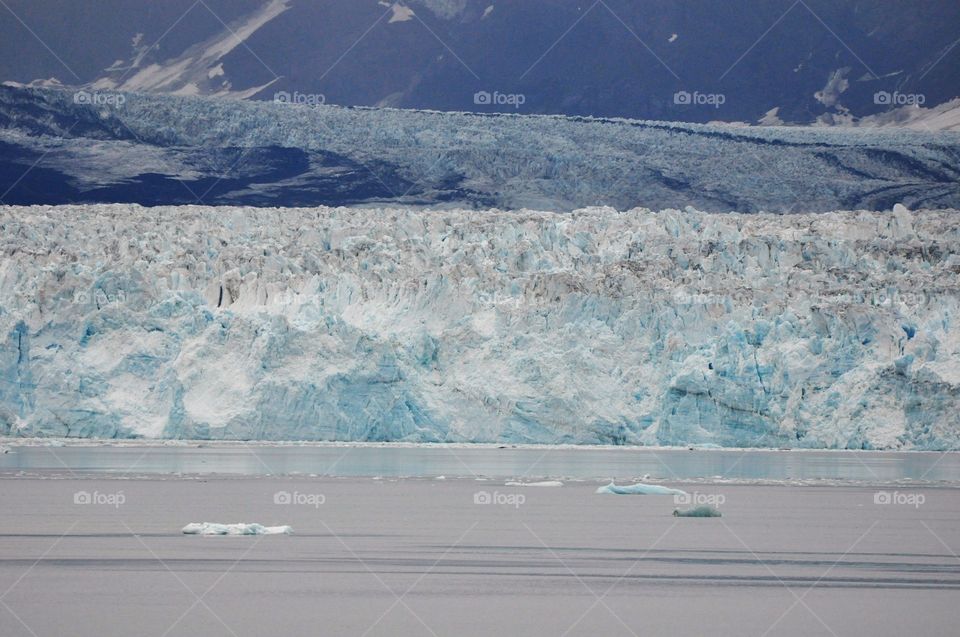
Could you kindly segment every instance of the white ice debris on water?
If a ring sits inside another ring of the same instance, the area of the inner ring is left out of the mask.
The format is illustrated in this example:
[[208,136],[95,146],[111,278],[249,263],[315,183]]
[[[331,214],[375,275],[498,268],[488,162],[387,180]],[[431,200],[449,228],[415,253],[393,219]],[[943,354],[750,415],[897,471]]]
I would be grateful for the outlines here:
[[960,447],[960,218],[956,211],[782,215],[706,214],[695,211],[591,208],[570,213],[387,209],[303,209],[105,206],[0,208],[0,435],[61,437],[529,443],[868,449],[947,449]]
[[612,482],[610,484],[600,487],[596,490],[596,494],[633,495],[688,495],[685,491],[671,488],[660,485],[641,483],[630,485],[617,485]]
[[564,482],[557,480],[547,480],[545,481],[526,482],[520,481],[507,481],[504,486],[543,487],[562,487]]
[[287,525],[277,526],[265,526],[255,523],[236,523],[228,524],[203,522],[187,524],[182,530],[182,534],[193,535],[278,535],[283,534],[288,535],[293,533],[292,527]]

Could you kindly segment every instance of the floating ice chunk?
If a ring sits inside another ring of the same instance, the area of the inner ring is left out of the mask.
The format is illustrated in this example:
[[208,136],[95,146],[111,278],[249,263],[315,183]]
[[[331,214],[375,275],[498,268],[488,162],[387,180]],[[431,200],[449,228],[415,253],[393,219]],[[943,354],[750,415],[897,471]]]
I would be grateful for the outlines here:
[[642,495],[688,495],[684,491],[653,484],[645,484],[641,483],[630,485],[617,485],[612,482],[608,485],[599,487],[595,493],[602,494],[631,495],[631,494]]
[[507,481],[504,486],[522,486],[545,487],[562,487],[564,482],[554,480],[552,481],[524,482],[518,481]]
[[182,534],[195,535],[261,535],[292,534],[293,528],[287,525],[267,527],[256,523],[241,523],[227,524],[203,522],[187,524],[182,530]]
[[6,454],[11,452],[11,448],[1,445],[0,446],[0,454]]
[[674,517],[722,517],[722,514],[715,508],[708,506],[699,506],[692,509],[682,511],[676,508],[673,512]]

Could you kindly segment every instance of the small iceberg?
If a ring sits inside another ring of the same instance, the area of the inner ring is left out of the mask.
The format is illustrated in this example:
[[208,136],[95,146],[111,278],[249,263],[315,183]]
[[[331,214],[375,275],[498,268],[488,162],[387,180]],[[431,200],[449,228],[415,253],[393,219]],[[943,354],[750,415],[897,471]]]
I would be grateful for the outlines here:
[[225,524],[204,522],[187,524],[182,530],[182,534],[193,535],[230,535],[234,536],[247,535],[289,535],[293,533],[292,527],[287,525],[267,527],[256,523],[243,523]]
[[507,481],[504,486],[514,486],[549,487],[562,487],[564,482],[554,480],[552,481],[524,482],[518,481]]
[[660,485],[639,483],[631,485],[617,485],[612,482],[608,485],[599,487],[595,493],[602,494],[629,495],[687,495],[687,493],[681,490],[665,487]]
[[676,509],[672,512],[674,517],[696,517],[701,518],[718,517],[722,517],[722,514],[715,508],[708,506],[700,506],[687,510],[682,510]]

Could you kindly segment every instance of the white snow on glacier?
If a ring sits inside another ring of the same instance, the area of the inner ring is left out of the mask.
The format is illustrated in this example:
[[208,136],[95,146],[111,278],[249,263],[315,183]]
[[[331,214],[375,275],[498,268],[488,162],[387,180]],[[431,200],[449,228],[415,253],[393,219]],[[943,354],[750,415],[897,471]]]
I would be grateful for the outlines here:
[[446,441],[940,449],[960,447],[960,332],[956,323],[960,277],[960,219],[955,211],[794,215],[708,215],[696,211],[590,208],[563,215],[539,212],[159,207],[108,205],[0,209],[0,435],[296,440]]

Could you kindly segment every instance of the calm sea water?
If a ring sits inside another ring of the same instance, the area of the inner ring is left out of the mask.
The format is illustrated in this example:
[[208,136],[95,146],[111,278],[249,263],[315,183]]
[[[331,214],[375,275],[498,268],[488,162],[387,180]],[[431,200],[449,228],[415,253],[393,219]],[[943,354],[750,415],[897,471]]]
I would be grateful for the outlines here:
[[640,448],[569,448],[527,447],[517,448],[429,446],[313,446],[217,445],[207,447],[185,446],[14,446],[11,453],[0,455],[0,471],[37,471],[98,472],[134,475],[153,474],[306,475],[349,477],[412,477],[573,478],[630,478],[648,474],[659,479],[800,480],[897,481],[902,480],[960,482],[960,453],[721,450],[646,449]]

